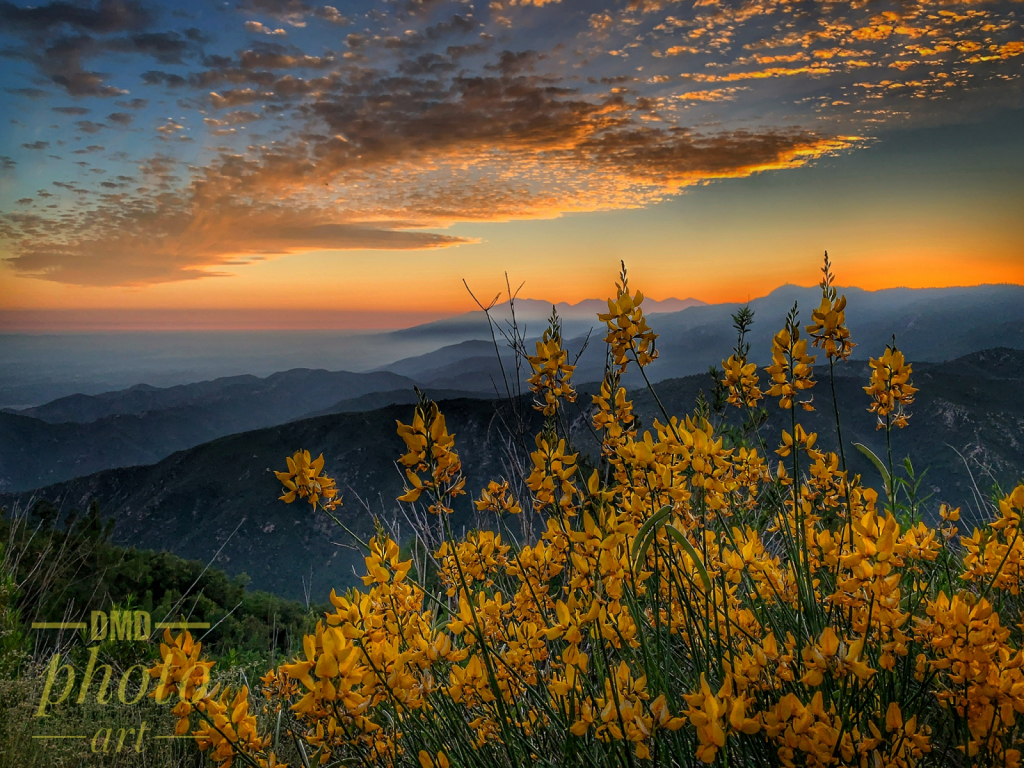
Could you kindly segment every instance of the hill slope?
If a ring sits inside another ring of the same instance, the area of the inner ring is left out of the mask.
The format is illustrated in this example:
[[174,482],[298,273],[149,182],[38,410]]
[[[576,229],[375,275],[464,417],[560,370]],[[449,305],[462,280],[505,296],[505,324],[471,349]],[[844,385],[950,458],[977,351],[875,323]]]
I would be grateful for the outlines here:
[[359,398],[376,396],[372,408],[406,400],[413,391],[414,381],[390,372],[357,373],[296,369],[266,377],[242,376],[167,388],[141,386],[94,396],[76,395],[17,413],[0,413],[0,490],[17,491],[35,488],[109,468],[153,463],[175,452],[226,435],[287,422],[326,409],[342,411],[349,402],[352,410],[367,410]]
[[382,371],[369,373],[304,369],[292,369],[261,378],[250,375],[224,377],[208,381],[162,388],[141,384],[130,388],[93,395],[77,394],[57,399],[43,405],[17,411],[19,415],[36,418],[51,423],[77,422],[87,423],[111,416],[144,414],[174,408],[207,409],[211,412],[241,415],[259,410],[261,418],[283,421],[301,416],[311,411],[304,399],[317,403],[357,397],[370,392],[411,387],[413,381],[401,375]]
[[[337,478],[346,502],[341,514],[352,529],[367,534],[374,514],[394,520],[403,479],[393,464],[403,447],[395,432],[395,419],[409,420],[412,406],[400,405],[373,411],[323,416],[222,438],[171,456],[154,465],[111,470],[66,482],[29,494],[0,496],[0,504],[29,504],[33,498],[47,498],[67,509],[84,506],[94,497],[116,521],[115,539],[138,546],[172,550],[181,556],[208,560],[223,547],[219,564],[231,573],[248,572],[255,587],[294,597],[302,594],[303,584],[313,583],[314,596],[353,582],[351,567],[361,565],[361,556],[324,520],[312,516],[307,506],[278,502],[279,486],[271,470],[283,468],[284,457],[300,447],[325,454],[327,472]],[[948,363],[917,365],[914,377],[920,390],[909,428],[894,435],[895,456],[912,455],[918,471],[929,469],[923,488],[934,495],[932,509],[941,499],[959,505],[974,504],[974,482],[984,491],[995,481],[1009,486],[1024,475],[1024,403],[1018,395],[1023,384],[1024,352],[997,348]],[[470,497],[491,478],[503,475],[502,436],[491,402],[459,398],[441,403],[464,463]],[[862,441],[881,453],[885,444],[865,406],[863,364],[851,364],[837,380],[850,468],[877,486],[876,471],[851,446]],[[690,412],[698,390],[711,387],[705,374],[662,382],[658,392],[672,413]],[[814,391],[817,411],[799,416],[806,427],[818,430],[825,449],[835,445],[828,388],[822,381]],[[789,416],[772,405],[771,419],[764,432],[768,446],[774,445]],[[649,425],[658,414],[650,395],[638,391],[633,393],[642,424]],[[594,448],[578,418],[578,442],[585,452]],[[467,497],[456,523],[465,524],[472,520]],[[578,401],[585,408],[590,398],[582,391]]]

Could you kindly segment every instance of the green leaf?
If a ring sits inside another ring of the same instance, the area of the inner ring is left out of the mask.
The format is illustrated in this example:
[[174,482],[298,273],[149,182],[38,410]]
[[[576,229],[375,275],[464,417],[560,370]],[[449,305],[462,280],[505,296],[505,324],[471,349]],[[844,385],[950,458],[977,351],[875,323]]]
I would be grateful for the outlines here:
[[684,549],[694,562],[702,582],[706,591],[710,591],[711,585],[710,577],[700,556],[686,537],[677,529],[669,524],[666,528],[666,532],[675,539],[678,544]]
[[665,523],[672,510],[669,504],[660,509],[644,522],[634,539],[632,555],[634,570],[636,570],[640,561],[645,557],[656,536],[657,532]]
[[303,764],[304,768],[311,768],[309,760],[307,756],[302,742],[294,732],[292,736],[300,758]]
[[887,496],[891,502],[892,496],[892,480],[888,472],[883,463],[875,453],[868,447],[860,443],[853,443],[854,447],[858,449],[862,454],[868,458],[880,473],[884,483]]

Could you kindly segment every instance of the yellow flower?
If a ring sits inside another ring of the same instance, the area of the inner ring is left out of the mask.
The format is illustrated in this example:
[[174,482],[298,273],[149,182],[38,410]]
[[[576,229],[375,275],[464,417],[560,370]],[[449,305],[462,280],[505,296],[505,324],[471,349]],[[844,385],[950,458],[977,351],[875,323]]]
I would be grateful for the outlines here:
[[724,377],[720,382],[728,389],[728,398],[727,402],[737,407],[755,407],[763,397],[756,372],[756,364],[748,363],[745,357],[738,357],[734,354],[722,363]]
[[449,768],[449,760],[443,751],[436,752],[436,760],[425,750],[420,750],[418,754],[418,759],[422,768]]
[[783,457],[788,457],[794,448],[805,453],[814,461],[820,461],[824,458],[822,454],[814,449],[817,438],[817,433],[807,433],[801,424],[797,423],[793,435],[783,429],[782,438],[782,446],[776,450],[777,454]]
[[498,514],[506,513],[513,514],[520,514],[522,510],[518,501],[511,495],[509,483],[505,481],[499,482],[491,480],[486,489],[482,491],[479,499],[474,503],[478,511],[488,511]]
[[630,296],[626,268],[623,262],[615,300],[608,299],[608,313],[598,314],[598,319],[606,323],[608,333],[605,338],[605,342],[610,345],[612,361],[620,373],[625,372],[631,357],[641,367],[645,367],[659,356],[654,343],[658,336],[649,327],[640,305],[644,299],[642,292],[637,291],[635,295]]
[[193,701],[204,696],[210,680],[210,672],[214,663],[200,660],[202,643],[194,641],[188,630],[173,638],[170,629],[165,629],[163,641],[160,645],[160,655],[161,663],[155,665],[148,670],[148,674],[159,681],[155,690],[149,694],[159,703],[177,693],[182,701]]
[[533,468],[527,480],[527,485],[535,496],[535,505],[538,510],[555,504],[563,511],[568,512],[572,509],[574,496],[579,495],[573,479],[577,469],[576,463],[577,453],[566,454],[566,442],[564,438],[554,442],[537,435],[535,443],[538,449],[531,454]]
[[570,384],[575,366],[567,364],[568,352],[562,346],[561,323],[553,307],[549,327],[544,332],[542,339],[536,342],[536,356],[526,356],[534,373],[528,381],[531,390],[542,398],[533,406],[547,416],[552,416],[556,413],[560,399],[575,403],[576,393]]
[[635,418],[632,401],[628,400],[625,388],[619,386],[619,373],[614,370],[608,370],[602,383],[599,394],[593,395],[592,400],[597,409],[593,417],[593,427],[602,437],[602,455],[614,463],[617,450],[625,441],[636,436]]
[[819,308],[812,312],[812,323],[806,326],[806,331],[812,338],[814,347],[823,349],[829,359],[848,359],[854,346],[850,338],[850,333],[845,324],[845,310],[847,302],[845,295],[837,297],[837,292],[832,285],[834,278],[828,256],[826,251],[822,270],[823,278],[820,284],[822,289],[822,300]]
[[319,500],[324,499],[324,508],[332,510],[342,505],[341,498],[336,498],[338,492],[334,480],[322,472],[324,465],[323,454],[313,461],[309,451],[299,450],[291,457],[286,457],[288,469],[284,472],[276,471],[275,475],[285,488],[285,492],[279,499],[291,504],[297,498],[306,498],[314,508]]
[[[417,509],[405,510],[419,540],[399,543],[377,526],[355,589],[330,595],[331,609],[301,641],[301,652],[262,677],[262,699],[243,688],[207,693],[211,667],[189,636],[167,636],[153,670],[163,696],[178,693],[172,710],[177,734],[192,734],[220,766],[277,763],[254,721],[266,715],[318,765],[362,764],[410,768],[558,761],[606,766],[642,761],[821,768],[844,766],[926,768],[947,762],[1019,767],[1024,711],[1024,656],[1020,594],[1024,575],[1024,484],[1000,499],[993,518],[955,542],[959,510],[934,504],[909,520],[878,503],[878,495],[796,421],[782,432],[779,456],[807,455],[772,480],[763,455],[704,414],[652,420],[645,431],[619,378],[619,365],[645,353],[640,294],[629,296],[624,276],[608,322],[614,361],[594,398],[595,450],[578,454],[550,417],[524,457],[508,456],[507,479],[491,481],[463,514],[434,524]],[[822,302],[802,339],[795,309],[773,341],[770,390],[783,408],[810,407],[804,392],[813,386],[809,339],[833,362],[850,353],[844,299],[835,295],[827,261]],[[462,462],[437,406],[424,400],[409,425],[401,424],[407,502],[426,500],[432,512],[448,514],[463,488]],[[875,412],[898,417],[913,398],[909,367],[894,346],[871,366]],[[571,374],[554,330],[538,346],[533,382],[541,411],[561,401]],[[743,336],[752,316],[748,309],[734,316],[740,339],[722,374],[736,404],[756,404],[758,383]],[[286,502],[324,490],[322,461],[299,451],[283,475]],[[937,509],[940,528],[927,524]]]
[[913,367],[906,363],[902,352],[896,348],[895,344],[887,345],[885,353],[879,358],[870,358],[871,376],[870,384],[863,390],[873,399],[868,411],[877,414],[879,430],[891,423],[901,428],[905,427],[910,416],[903,408],[914,403],[914,395],[918,390],[909,382]]
[[814,410],[810,400],[798,400],[799,392],[814,387],[813,372],[814,356],[807,354],[807,339],[799,339],[799,327],[796,322],[797,314],[795,305],[787,318],[786,328],[774,335],[772,349],[772,364],[764,369],[771,376],[772,384],[768,391],[768,395],[780,398],[779,404],[781,408],[788,410],[793,408],[794,403],[800,404],[804,410]]
[[432,499],[427,511],[433,514],[451,513],[450,498],[464,493],[465,481],[461,473],[461,461],[454,447],[454,436],[448,433],[444,415],[440,413],[436,404],[430,400],[415,407],[413,423],[408,425],[398,422],[397,431],[406,444],[407,452],[399,461],[404,465],[409,486],[397,500],[411,503],[416,502],[424,491],[428,491]]

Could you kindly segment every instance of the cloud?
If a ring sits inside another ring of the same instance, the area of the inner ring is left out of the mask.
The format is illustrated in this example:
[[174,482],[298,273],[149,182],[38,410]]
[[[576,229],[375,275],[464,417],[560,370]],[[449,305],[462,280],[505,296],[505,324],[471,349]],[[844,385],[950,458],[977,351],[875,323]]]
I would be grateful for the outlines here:
[[84,107],[53,107],[52,111],[63,114],[77,116],[83,116],[89,113],[91,110]]
[[153,20],[153,13],[136,0],[99,0],[95,5],[75,4],[61,0],[57,0],[44,5],[21,7],[5,1],[0,3],[0,22],[14,30],[35,34],[44,34],[56,28],[66,26],[74,29],[98,33],[109,33],[146,28]]
[[112,41],[107,45],[113,50],[132,50],[138,53],[148,55],[163,64],[182,64],[184,56],[193,49],[193,42],[175,32],[148,32],[136,34],[119,40]]
[[[86,98],[133,90],[102,123],[79,120],[75,135],[132,123],[132,112],[163,101],[170,105],[150,131],[131,133],[149,155],[142,163],[114,145],[103,159],[138,165],[138,172],[95,179],[76,166],[52,188],[60,214],[36,208],[0,217],[16,269],[50,280],[88,284],[147,283],[215,275],[243,262],[311,249],[448,247],[465,241],[432,232],[456,223],[555,217],[566,213],[646,206],[701,183],[809,165],[819,158],[856,149],[881,127],[945,114],[955,109],[1018,102],[1024,54],[1015,7],[1001,0],[917,0],[819,4],[814,13],[786,0],[703,0],[690,4],[665,0],[580,4],[430,0],[378,3],[352,22],[335,7],[297,0],[239,0],[220,18],[227,33],[214,40],[192,28],[163,28],[151,6],[92,0],[74,6],[52,1],[37,12],[0,5],[0,17],[16,19],[4,33],[21,41],[5,55],[22,58],[69,94]],[[9,88],[16,98],[48,94]],[[78,106],[55,109],[80,118]]]
[[470,17],[465,17],[456,13],[448,21],[440,22],[426,28],[424,35],[428,40],[438,40],[452,35],[459,36],[471,33],[478,27],[477,23]]
[[89,70],[84,67],[84,60],[99,54],[102,47],[93,37],[83,34],[60,35],[40,44],[39,48],[25,54],[24,57],[35,63],[38,69],[55,84],[61,87],[71,96],[101,96],[108,97],[126,94],[124,90],[105,84],[106,74]]
[[36,99],[43,98],[51,94],[43,89],[28,87],[22,88],[5,88],[5,92],[13,95],[17,95],[32,99]]
[[114,102],[118,106],[127,109],[132,109],[136,110],[145,108],[148,104],[148,100],[143,98],[134,98],[127,101]]
[[181,64],[187,55],[197,52],[205,37],[194,28],[183,31],[155,31],[150,29],[157,16],[151,8],[133,0],[97,0],[93,3],[73,3],[60,0],[39,6],[20,7],[4,0],[0,5],[0,26],[6,34],[21,37],[21,47],[7,49],[6,55],[30,61],[47,78],[73,96],[118,96],[128,92],[106,83],[107,74],[86,67],[84,62],[108,52],[128,52],[143,55],[165,64]]
[[180,88],[186,86],[189,82],[188,78],[177,74],[169,73],[157,70],[150,70],[142,73],[141,78],[143,83],[150,85],[162,85],[169,88]]
[[850,149],[861,141],[860,137],[824,136],[811,132],[798,130],[736,131],[707,135],[640,129],[606,135],[585,143],[582,149],[605,162],[615,163],[624,175],[668,189],[676,189],[712,179],[738,178],[769,170],[795,168],[824,155]]
[[730,100],[734,99],[740,92],[747,89],[740,87],[723,88],[707,90],[689,91],[680,94],[676,97],[682,101],[687,102],[714,102]]
[[106,127],[105,124],[95,122],[87,120],[82,120],[75,123],[79,130],[87,134],[94,134]]
[[246,31],[255,34],[260,34],[274,36],[284,36],[288,33],[282,28],[273,29],[268,27],[257,21],[246,21],[244,25]]
[[336,7],[330,6],[325,6],[317,10],[317,16],[329,22],[340,26],[344,26],[351,23],[351,19],[343,15]]
[[[558,216],[563,212],[641,206],[699,182],[797,166],[853,145],[854,140],[795,130],[735,131],[701,135],[677,128],[645,126],[636,120],[640,109],[619,93],[595,99],[542,74],[512,74],[499,57],[490,75],[380,78],[353,71],[338,95],[323,94],[304,108],[309,125],[322,125],[325,131],[296,134],[251,153],[221,152],[213,163],[191,171],[186,187],[181,185],[182,164],[170,156],[153,156],[142,169],[142,192],[127,196],[110,180],[104,202],[90,203],[76,230],[40,217],[8,218],[8,227],[32,227],[35,237],[26,239],[10,263],[17,271],[43,279],[84,284],[141,284],[213,276],[253,255],[267,257],[318,249],[394,249],[448,247],[469,242],[461,238],[425,231],[458,222]],[[237,110],[206,122],[219,131],[261,116],[253,111]],[[264,94],[243,90],[214,94],[223,104],[262,100]],[[156,130],[164,139],[181,136],[184,123],[168,119]]]
[[221,119],[215,119],[207,118],[205,122],[209,124],[219,126],[243,124],[263,119],[263,115],[242,109],[222,115]]
[[822,64],[809,66],[793,67],[770,67],[762,70],[735,72],[720,75],[716,74],[695,73],[683,76],[689,79],[699,82],[727,82],[797,76],[802,75],[822,76],[832,72],[832,67]]
[[[305,26],[305,17],[313,13],[315,9],[300,0],[243,0],[238,5],[239,10],[267,15],[296,27]],[[335,15],[328,12],[329,17]]]
[[249,104],[261,99],[274,95],[269,93],[262,93],[251,88],[235,89],[224,91],[223,94],[215,92],[209,94],[210,101],[214,108],[219,109]]
[[45,141],[38,140],[31,143],[23,143],[21,146],[26,149],[33,150],[44,150],[50,146],[49,142]]
[[450,246],[470,241],[445,235],[392,228],[376,222],[334,221],[327,217],[270,206],[257,209],[209,200],[200,194],[150,206],[126,201],[123,206],[103,205],[96,211],[94,223],[87,229],[50,237],[52,225],[33,215],[21,214],[15,220],[34,227],[42,236],[25,245],[9,262],[20,273],[46,280],[92,286],[141,285],[219,276],[224,266],[247,262],[249,256],[277,256],[313,250],[363,249],[403,250]]
[[296,49],[290,49],[276,44],[259,42],[250,49],[241,52],[238,57],[238,67],[244,70],[270,69],[309,68],[319,69],[329,66],[335,61],[332,56],[309,56]]

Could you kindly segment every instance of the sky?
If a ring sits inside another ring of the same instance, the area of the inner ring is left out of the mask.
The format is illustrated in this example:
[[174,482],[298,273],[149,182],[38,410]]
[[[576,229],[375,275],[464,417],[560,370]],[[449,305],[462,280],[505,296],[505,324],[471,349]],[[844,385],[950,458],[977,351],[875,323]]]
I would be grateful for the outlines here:
[[11,2],[0,0],[0,329],[189,327],[196,322],[217,326],[397,328],[472,308],[463,280],[483,299],[522,282],[522,296],[572,302],[609,295],[621,260],[628,262],[632,284],[652,297],[731,301],[760,296],[783,283],[812,284],[827,248],[842,284],[870,289],[1024,282],[1024,31],[1024,1],[927,0],[830,2],[803,0],[585,0],[398,0],[325,4],[304,0]]

